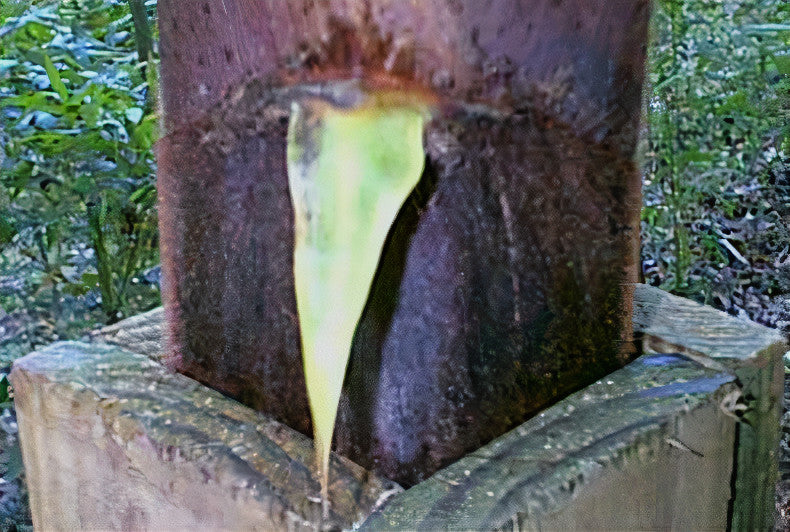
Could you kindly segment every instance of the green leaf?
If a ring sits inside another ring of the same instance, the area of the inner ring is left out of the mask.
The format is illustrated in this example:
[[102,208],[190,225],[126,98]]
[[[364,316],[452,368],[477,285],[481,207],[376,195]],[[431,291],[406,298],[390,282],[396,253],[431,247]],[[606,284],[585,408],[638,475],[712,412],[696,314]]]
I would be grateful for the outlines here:
[[132,203],[142,204],[151,203],[151,198],[155,199],[156,195],[156,191],[154,186],[149,184],[142,187],[134,191],[129,198]]
[[96,273],[86,272],[82,274],[81,281],[86,288],[90,289],[95,288],[99,286],[99,275]]
[[51,249],[55,248],[60,242],[63,231],[61,224],[56,222],[50,224],[45,227],[44,240],[48,248]]
[[745,90],[742,89],[737,91],[725,99],[724,103],[715,111],[719,115],[735,114],[750,115],[756,111],[749,101],[749,96]]
[[77,297],[82,296],[88,293],[92,288],[82,284],[74,283],[67,283],[62,286],[62,291],[67,294]]
[[0,403],[5,403],[10,400],[10,396],[9,391],[10,383],[8,379],[7,374],[4,373],[0,373]]
[[68,98],[68,90],[63,82],[57,69],[54,65],[50,57],[45,53],[43,53],[43,64],[52,87],[57,93],[62,101],[65,102]]
[[697,148],[692,148],[681,153],[677,158],[678,164],[682,167],[691,164],[698,164],[707,163],[713,160],[713,155],[710,153],[702,152]]
[[776,54],[772,54],[771,57],[778,70],[780,74],[786,75],[790,75],[790,54],[786,54],[780,55]]
[[79,113],[86,125],[90,128],[94,128],[97,126],[99,119],[101,115],[101,108],[98,104],[92,103],[83,103],[79,109]]
[[155,115],[147,115],[134,129],[132,132],[132,141],[136,147],[143,150],[147,150],[151,148],[156,140],[158,129],[157,121]]
[[8,218],[5,213],[2,213],[2,217],[0,219],[0,244],[6,244],[11,242],[13,238],[17,233],[16,227],[14,225]]
[[28,36],[33,39],[34,43],[40,45],[47,43],[52,39],[54,32],[50,24],[44,22],[40,19],[33,17],[22,17],[18,20],[23,23],[19,27],[19,29],[24,28],[24,32],[18,32],[18,39],[24,42],[28,40]]
[[31,178],[34,167],[34,164],[28,161],[19,161],[14,167],[11,175],[11,179],[5,184],[10,188],[22,189],[27,185]]

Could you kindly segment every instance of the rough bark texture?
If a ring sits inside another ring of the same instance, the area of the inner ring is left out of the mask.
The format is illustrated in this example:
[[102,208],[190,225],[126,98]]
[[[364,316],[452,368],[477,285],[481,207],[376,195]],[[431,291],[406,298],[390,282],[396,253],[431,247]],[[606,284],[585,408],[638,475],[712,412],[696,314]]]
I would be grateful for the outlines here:
[[292,272],[292,212],[288,197],[285,152],[289,100],[311,93],[342,105],[330,82],[351,79],[362,91],[399,89],[432,104],[436,112],[425,133],[426,172],[395,222],[356,337],[341,404],[336,441],[338,451],[407,485],[510,428],[558,396],[591,381],[625,361],[630,328],[630,293],[627,283],[635,280],[640,182],[631,160],[636,142],[648,6],[648,0],[436,0],[428,2],[381,0],[276,2],[252,0],[209,2],[162,0],[159,5],[165,134],[159,153],[163,272],[170,339],[168,364],[306,433],[310,426],[300,358]]

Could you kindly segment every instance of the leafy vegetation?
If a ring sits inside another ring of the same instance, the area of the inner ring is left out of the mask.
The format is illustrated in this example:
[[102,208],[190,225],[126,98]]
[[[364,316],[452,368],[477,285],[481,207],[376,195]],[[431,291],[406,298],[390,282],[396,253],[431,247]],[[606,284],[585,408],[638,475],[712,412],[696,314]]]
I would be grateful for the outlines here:
[[790,141],[790,5],[780,0],[661,0],[656,3],[653,21],[653,41],[649,49],[646,151],[644,164],[643,271],[646,281],[669,290],[773,326],[788,325],[786,296],[790,293],[789,222],[790,216],[788,169]]
[[[158,304],[158,283],[142,283],[144,271],[158,263],[155,176],[152,146],[157,134],[155,68],[146,68],[148,58],[138,58],[133,19],[126,1],[69,0],[25,6],[22,2],[4,3],[0,15],[4,20],[0,35],[0,116],[2,153],[0,191],[0,307],[8,313],[24,313],[29,319],[18,330],[31,326],[39,329],[26,332],[32,342],[73,335],[83,328],[119,319]],[[148,1],[151,15],[156,2]]]

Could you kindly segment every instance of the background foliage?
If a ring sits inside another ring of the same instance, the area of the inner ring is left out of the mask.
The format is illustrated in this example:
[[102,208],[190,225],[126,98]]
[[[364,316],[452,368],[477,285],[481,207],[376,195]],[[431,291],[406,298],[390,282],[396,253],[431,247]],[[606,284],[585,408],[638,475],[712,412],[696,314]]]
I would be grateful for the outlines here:
[[781,0],[659,0],[655,5],[649,60],[644,167],[643,246],[643,274],[647,282],[771,326],[788,327],[790,264],[789,249],[790,191],[788,151],[790,141],[790,4]]
[[[0,188],[0,318],[6,320],[6,351],[0,359],[9,359],[39,343],[77,334],[82,329],[118,319],[158,304],[158,285],[154,274],[146,284],[145,270],[157,264],[157,243],[155,173],[152,145],[157,133],[155,97],[156,65],[148,68],[147,56],[139,59],[128,2],[115,0],[69,0],[26,7],[22,2],[4,3],[0,16],[4,19],[0,35],[0,117],[2,154]],[[153,16],[155,0],[147,4]]]

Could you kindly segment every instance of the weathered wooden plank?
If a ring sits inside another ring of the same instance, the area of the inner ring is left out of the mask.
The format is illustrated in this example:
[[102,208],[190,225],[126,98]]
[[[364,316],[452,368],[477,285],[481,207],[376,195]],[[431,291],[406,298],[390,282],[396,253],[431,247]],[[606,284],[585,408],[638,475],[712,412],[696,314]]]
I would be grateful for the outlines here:
[[[322,522],[318,481],[312,475],[312,447],[310,439],[186,377],[172,373],[146,357],[107,345],[62,341],[16,361],[11,377],[16,394],[15,400],[35,528],[43,530],[122,530],[223,529],[235,530],[314,529]],[[401,489],[396,485],[372,474],[345,459],[334,457],[332,464],[332,516],[324,525],[348,527],[368,514],[383,493]]]
[[774,486],[777,475],[777,459],[783,392],[783,375],[782,355],[788,350],[787,340],[779,332],[747,320],[733,318],[725,313],[645,285],[636,285],[634,327],[636,333],[642,335],[645,349],[649,351],[673,350],[685,353],[711,367],[726,368],[736,376],[741,386],[740,394],[732,399],[739,401],[741,422],[738,426],[737,461],[738,465],[730,511],[731,526],[736,530],[768,529],[773,527],[774,497]]
[[[570,397],[405,492],[334,456],[335,522],[349,523],[363,520],[377,504],[386,501],[362,526],[369,529],[708,528],[763,528],[770,523],[778,420],[775,378],[785,344],[776,332],[641,285],[635,288],[635,326],[643,335],[647,350],[670,347],[685,354],[649,354]],[[157,515],[167,514],[170,525],[190,526],[195,504],[201,507],[201,526],[255,527],[319,526],[318,484],[310,474],[312,451],[309,439],[186,378],[170,374],[157,364],[109,345],[58,344],[19,361],[12,374],[33,507],[39,523],[99,523],[101,528],[155,528]],[[108,338],[122,341],[142,337],[144,345],[161,333],[161,313],[153,312],[107,329]],[[126,326],[136,334],[120,333]]]
[[748,320],[735,318],[723,312],[682,297],[675,296],[657,288],[638,283],[635,287],[633,320],[635,333],[641,334],[646,348],[657,352],[678,351],[691,355],[702,355],[733,368],[761,365],[770,359],[773,363],[775,354],[786,349],[786,340],[779,331],[765,327]]
[[[768,488],[776,474],[776,449],[778,436],[776,420],[781,408],[781,355],[788,350],[786,341],[778,332],[748,321],[734,318],[716,310],[644,285],[637,285],[634,294],[634,331],[642,336],[646,351],[655,352],[681,352],[712,368],[726,368],[736,374],[745,387],[736,399],[747,410],[750,421],[739,428],[739,437],[742,441],[738,448],[740,467],[735,485],[739,496],[733,498],[731,511],[734,523],[744,523],[745,528],[770,523],[772,516],[772,493]],[[162,330],[162,312],[152,312],[102,330],[100,337],[134,349],[138,338],[159,338]],[[145,340],[141,346],[157,345]],[[153,347],[151,353],[162,349]]]
[[116,323],[91,332],[87,337],[92,341],[99,341],[119,346],[140,354],[145,355],[154,360],[161,361],[164,355],[165,346],[164,335],[164,311],[162,307],[158,307],[149,311],[120,321]]
[[726,529],[733,447],[735,438],[735,419],[725,414],[727,394],[737,391],[734,375],[706,368],[681,355],[647,355],[566,399],[493,442],[392,499],[363,524],[364,530],[457,530],[516,529],[520,530],[585,529]]

